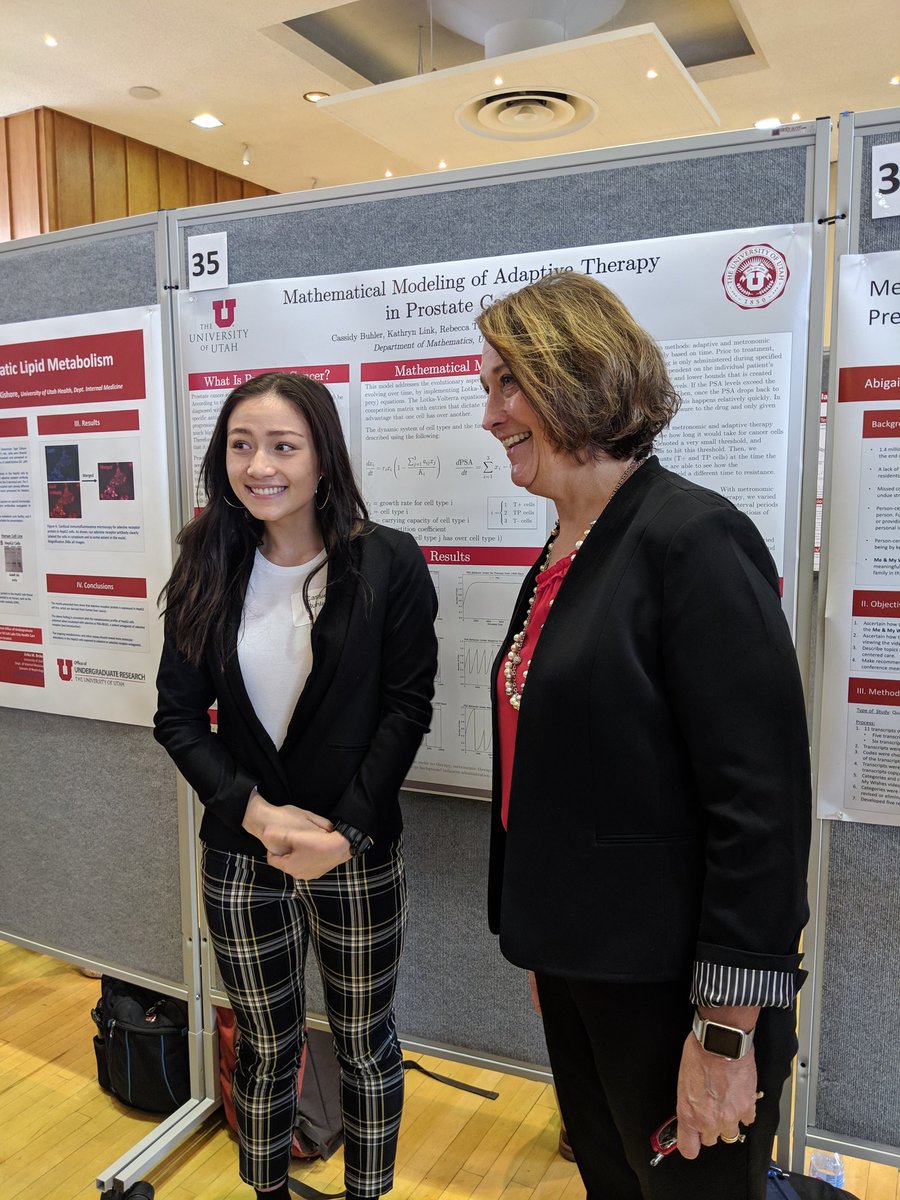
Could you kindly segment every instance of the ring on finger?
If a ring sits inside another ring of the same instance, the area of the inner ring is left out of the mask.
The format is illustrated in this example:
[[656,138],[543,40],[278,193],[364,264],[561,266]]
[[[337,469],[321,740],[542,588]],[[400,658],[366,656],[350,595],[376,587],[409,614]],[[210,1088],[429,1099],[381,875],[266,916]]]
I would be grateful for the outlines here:
[[726,1144],[730,1144],[743,1143],[746,1139],[746,1135],[740,1132],[737,1136],[731,1137],[724,1135],[719,1135],[719,1141],[720,1141]]

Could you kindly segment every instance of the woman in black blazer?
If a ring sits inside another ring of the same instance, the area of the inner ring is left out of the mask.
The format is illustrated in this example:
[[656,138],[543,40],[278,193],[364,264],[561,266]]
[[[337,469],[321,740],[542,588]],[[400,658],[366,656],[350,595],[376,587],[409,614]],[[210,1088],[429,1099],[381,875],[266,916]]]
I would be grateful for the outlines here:
[[[200,473],[208,504],[180,533],[181,553],[165,592],[166,637],[158,677],[156,735],[205,806],[202,824],[204,902],[219,970],[241,1033],[234,1087],[242,1179],[268,1200],[288,1200],[287,1178],[305,1014],[304,967],[310,942],[322,973],[326,1006],[340,1067],[347,1197],[372,1200],[391,1189],[403,1093],[402,1057],[394,1026],[393,1000],[407,913],[398,792],[430,721],[436,661],[435,594],[422,554],[411,536],[370,523],[355,482],[335,405],[326,388],[305,376],[270,372],[235,388],[222,407]],[[218,733],[211,732],[208,709],[216,701]]]
[[[659,348],[610,291],[584,275],[548,277],[497,302],[477,319],[484,338],[485,426],[506,448],[514,483],[555,502],[559,523],[522,588],[495,670],[494,794],[488,916],[507,959],[534,972],[561,1112],[590,1200],[762,1200],[782,1085],[795,1050],[793,1001],[800,981],[798,942],[807,915],[805,875],[810,835],[810,785],[806,718],[796,659],[781,608],[777,571],[755,525],[726,499],[663,469],[650,450],[678,406]],[[677,1113],[677,1142],[667,1128],[656,1166],[649,1138]]]

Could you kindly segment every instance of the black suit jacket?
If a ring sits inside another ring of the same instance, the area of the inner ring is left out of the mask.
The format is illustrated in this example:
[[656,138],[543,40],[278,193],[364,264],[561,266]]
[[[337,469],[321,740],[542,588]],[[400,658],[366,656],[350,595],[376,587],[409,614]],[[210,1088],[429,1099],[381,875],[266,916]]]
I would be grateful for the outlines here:
[[[199,836],[214,848],[264,856],[264,846],[241,828],[247,802],[254,785],[265,799],[276,805],[291,803],[359,828],[385,847],[403,827],[397,794],[430,722],[437,649],[433,623],[438,601],[422,554],[411,535],[373,524],[351,545],[364,585],[350,575],[328,582],[325,602],[312,627],[313,667],[294,711],[282,748],[277,749],[258,720],[246,693],[236,653],[229,653],[224,668],[210,654],[195,668],[177,654],[167,633],[157,679],[158,695],[155,734],[206,807]],[[241,609],[232,613],[229,652],[236,646]],[[218,701],[218,733],[211,733],[207,712],[214,699]]]
[[[776,569],[755,525],[724,498],[664,470],[652,457],[610,502],[576,556],[545,624],[530,666],[519,715],[507,833],[500,824],[498,756],[495,761],[489,900],[490,922],[506,957],[518,965],[554,974],[597,980],[657,981],[687,978],[695,959],[758,969],[796,969],[799,934],[808,916],[805,877],[812,817],[807,728],[796,657],[781,607]],[[504,646],[522,625],[538,567],[524,581]]]

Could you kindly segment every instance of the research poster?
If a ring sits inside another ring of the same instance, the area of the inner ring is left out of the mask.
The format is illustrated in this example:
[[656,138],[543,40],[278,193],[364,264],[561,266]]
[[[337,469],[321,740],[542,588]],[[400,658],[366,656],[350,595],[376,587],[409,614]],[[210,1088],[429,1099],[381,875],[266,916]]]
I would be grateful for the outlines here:
[[155,707],[155,673],[162,640],[155,599],[172,566],[159,309],[150,307],[0,326],[0,705],[140,725],[150,725]]
[[900,825],[900,252],[842,257],[840,267],[837,337],[837,398],[832,408],[829,441],[831,479],[818,813],[820,817]]
[[440,663],[432,724],[409,782],[437,792],[484,794],[490,786],[492,732],[488,675],[522,579],[545,540],[554,516],[546,502],[512,486],[502,446],[480,427],[485,397],[479,383],[481,341],[473,319],[491,300],[551,272],[583,271],[612,288],[661,343],[683,403],[675,424],[657,445],[662,463],[726,494],[754,518],[780,568],[788,614],[793,612],[811,241],[808,225],[738,231],[297,279],[270,280],[180,296],[180,377],[186,395],[194,488],[215,415],[231,387],[267,369],[303,371],[324,381],[335,395],[372,519],[409,530],[422,546],[439,598]]

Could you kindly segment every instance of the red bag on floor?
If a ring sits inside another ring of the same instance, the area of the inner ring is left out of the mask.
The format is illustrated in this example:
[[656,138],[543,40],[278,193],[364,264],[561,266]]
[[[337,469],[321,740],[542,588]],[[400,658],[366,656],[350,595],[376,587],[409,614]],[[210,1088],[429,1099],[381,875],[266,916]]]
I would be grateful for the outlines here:
[[[226,1119],[232,1130],[237,1131],[237,1125],[232,1090],[232,1081],[237,1059],[237,1048],[240,1036],[232,1008],[215,1007],[219,1044],[219,1074],[221,1095]],[[292,1140],[291,1157],[307,1159],[319,1157],[318,1151],[303,1149],[295,1133]],[[298,1100],[301,1093],[307,1058],[307,1047],[304,1041],[297,1082]]]

